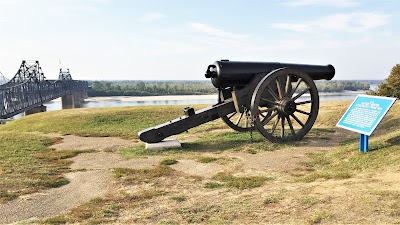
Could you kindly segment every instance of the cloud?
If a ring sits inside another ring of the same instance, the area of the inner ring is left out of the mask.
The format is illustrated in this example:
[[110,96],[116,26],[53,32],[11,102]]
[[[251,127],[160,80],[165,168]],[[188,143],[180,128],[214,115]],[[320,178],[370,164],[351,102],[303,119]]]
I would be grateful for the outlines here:
[[291,7],[308,6],[327,6],[344,8],[355,7],[360,5],[360,2],[356,0],[289,0],[291,1],[286,1],[284,4]]
[[350,40],[325,40],[320,43],[321,48],[327,48],[332,49],[341,48],[345,48],[357,46],[364,45],[371,42],[372,40],[371,38],[367,37],[365,38]]
[[352,33],[357,32],[362,32],[377,28],[383,26],[387,24],[390,17],[390,15],[387,15],[375,13],[353,13],[349,14],[339,14],[327,16],[315,21],[309,21],[301,23],[274,23],[269,26],[273,28],[297,32],[306,32],[310,33],[323,32],[348,32]]
[[142,22],[151,22],[155,21],[160,20],[166,17],[165,15],[160,13],[154,12],[152,13],[148,13],[142,16],[140,19]]
[[202,33],[210,36],[222,38],[226,38],[228,42],[230,40],[234,40],[241,41],[246,39],[250,36],[249,35],[243,34],[233,33],[222,30],[202,23],[198,23],[193,22],[189,23],[189,25],[192,29]]

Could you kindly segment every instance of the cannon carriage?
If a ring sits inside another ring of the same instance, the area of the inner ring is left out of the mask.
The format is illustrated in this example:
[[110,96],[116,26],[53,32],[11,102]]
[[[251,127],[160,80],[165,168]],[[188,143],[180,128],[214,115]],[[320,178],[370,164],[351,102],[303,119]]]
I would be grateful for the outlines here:
[[336,72],[332,65],[313,65],[261,62],[244,62],[221,60],[208,66],[205,74],[205,78],[210,78],[212,83],[218,90],[218,104],[196,111],[192,108],[188,107],[184,109],[184,115],[178,118],[157,126],[139,132],[139,139],[148,143],[157,143],[170,136],[181,133],[189,129],[213,120],[220,118],[231,128],[240,132],[250,131],[256,129],[267,139],[274,142],[287,141],[294,141],[302,139],[312,127],[317,117],[319,108],[319,95],[314,80],[331,80]]

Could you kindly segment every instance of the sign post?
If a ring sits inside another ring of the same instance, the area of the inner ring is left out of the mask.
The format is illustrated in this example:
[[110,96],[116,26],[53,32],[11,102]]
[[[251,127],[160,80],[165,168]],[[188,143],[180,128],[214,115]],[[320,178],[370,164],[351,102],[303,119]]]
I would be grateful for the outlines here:
[[368,139],[382,120],[392,106],[396,100],[396,98],[382,97],[378,96],[358,95],[342,117],[337,124],[337,126],[346,129],[360,133],[360,151],[366,153],[368,150]]

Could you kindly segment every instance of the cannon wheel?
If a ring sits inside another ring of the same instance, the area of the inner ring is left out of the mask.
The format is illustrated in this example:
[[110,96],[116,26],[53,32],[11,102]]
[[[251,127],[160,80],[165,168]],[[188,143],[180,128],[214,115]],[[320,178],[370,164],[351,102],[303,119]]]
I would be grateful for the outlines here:
[[317,117],[319,108],[319,97],[317,88],[311,77],[300,71],[288,68],[282,68],[273,71],[266,75],[258,84],[253,93],[251,103],[251,111],[253,116],[254,123],[260,133],[269,140],[274,142],[299,140],[303,138],[312,127]]
[[[221,116],[221,119],[231,128],[236,131],[241,132],[246,132],[251,130],[249,129],[254,129],[254,123],[252,127],[250,120],[251,116],[251,114],[250,109],[249,109],[242,113],[236,112],[236,111],[227,115],[223,116]],[[221,98],[219,97],[217,102],[221,103]]]

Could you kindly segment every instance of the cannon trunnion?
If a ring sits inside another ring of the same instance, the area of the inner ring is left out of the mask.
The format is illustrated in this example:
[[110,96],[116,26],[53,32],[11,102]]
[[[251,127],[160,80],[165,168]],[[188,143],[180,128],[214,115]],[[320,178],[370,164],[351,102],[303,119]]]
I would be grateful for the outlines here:
[[336,72],[333,66],[310,65],[262,62],[241,62],[222,60],[209,65],[205,74],[206,78],[211,78],[212,83],[218,90],[218,103],[212,106],[195,112],[192,108],[185,108],[183,116],[160,125],[139,132],[139,139],[148,143],[159,142],[169,136],[181,133],[189,129],[207,122],[220,118],[232,129],[242,132],[256,128],[267,139],[275,142],[300,140],[306,135],[313,125],[317,117],[319,108],[319,98],[318,91],[313,80],[331,80]]

